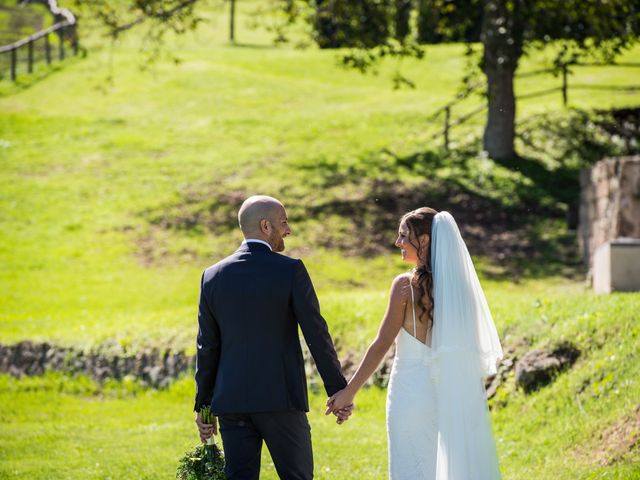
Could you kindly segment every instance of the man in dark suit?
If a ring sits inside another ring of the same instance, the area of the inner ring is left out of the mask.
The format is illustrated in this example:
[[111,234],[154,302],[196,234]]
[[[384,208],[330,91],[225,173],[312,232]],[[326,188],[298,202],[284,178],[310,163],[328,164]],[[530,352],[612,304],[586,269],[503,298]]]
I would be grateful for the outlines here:
[[[244,202],[238,214],[240,227],[246,240],[235,253],[205,270],[202,278],[199,305],[196,368],[196,420],[202,441],[217,433],[217,425],[203,425],[199,410],[204,405],[210,405],[219,422],[226,462],[225,473],[229,479],[257,479],[259,475],[262,444],[266,443],[279,476],[283,479],[310,479],[314,476],[310,428],[306,415],[309,410],[304,364],[298,333],[299,324],[329,396],[344,388],[346,384],[325,320],[321,316],[315,291],[303,262],[277,253],[284,251],[284,238],[291,233],[283,205],[273,197],[253,196]],[[352,406],[338,413],[338,423],[345,421],[351,413]]]

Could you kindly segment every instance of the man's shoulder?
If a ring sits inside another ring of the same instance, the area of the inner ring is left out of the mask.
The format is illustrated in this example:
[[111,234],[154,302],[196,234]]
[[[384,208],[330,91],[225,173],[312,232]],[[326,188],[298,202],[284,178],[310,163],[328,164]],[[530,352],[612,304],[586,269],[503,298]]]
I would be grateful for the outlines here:
[[205,269],[203,274],[206,279],[210,278],[220,271],[224,269],[225,267],[234,263],[239,260],[239,252],[237,251],[230,255],[207,267]]
[[266,262],[274,266],[278,266],[286,268],[292,268],[298,264],[302,264],[302,260],[282,254],[273,252],[269,252],[265,255],[244,258],[243,252],[237,251],[205,269],[204,274],[205,280],[211,278],[225,269],[234,265],[239,262],[256,261]]
[[273,252],[269,252],[266,254],[261,256],[260,259],[256,259],[262,267],[270,271],[293,272],[298,265],[302,264],[301,260],[279,253]]
[[279,253],[272,252],[268,257],[270,260],[289,266],[295,265],[302,262],[300,259],[292,257]]

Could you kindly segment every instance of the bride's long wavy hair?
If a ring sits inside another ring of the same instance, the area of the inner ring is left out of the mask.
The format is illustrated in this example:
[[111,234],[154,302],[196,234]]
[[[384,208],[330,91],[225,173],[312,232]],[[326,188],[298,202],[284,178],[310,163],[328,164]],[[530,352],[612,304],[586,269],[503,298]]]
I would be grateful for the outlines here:
[[[433,320],[433,275],[431,265],[431,239],[433,219],[438,212],[432,208],[426,207],[422,207],[405,214],[401,219],[400,224],[404,221],[411,234],[408,241],[416,248],[418,261],[413,273],[411,280],[412,285],[418,289],[418,303],[420,307],[419,320],[426,323],[428,329],[432,328]],[[429,235],[429,242],[424,246],[420,244],[419,239],[421,235]]]

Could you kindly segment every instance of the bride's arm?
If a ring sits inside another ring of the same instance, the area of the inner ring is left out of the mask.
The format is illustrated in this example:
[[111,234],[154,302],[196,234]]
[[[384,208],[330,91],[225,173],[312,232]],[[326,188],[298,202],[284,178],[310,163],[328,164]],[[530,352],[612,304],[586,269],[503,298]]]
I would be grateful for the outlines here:
[[395,278],[391,286],[388,306],[376,337],[367,350],[354,375],[348,383],[347,387],[330,397],[327,403],[327,413],[335,412],[352,403],[356,394],[378,367],[397,336],[403,323],[408,296],[409,278],[406,274]]

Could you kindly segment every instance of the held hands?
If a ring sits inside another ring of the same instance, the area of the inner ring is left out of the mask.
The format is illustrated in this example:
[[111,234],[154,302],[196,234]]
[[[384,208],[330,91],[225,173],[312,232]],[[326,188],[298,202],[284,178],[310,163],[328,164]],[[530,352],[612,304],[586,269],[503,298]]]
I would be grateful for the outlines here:
[[[336,417],[337,417],[336,422],[339,425],[347,421],[348,419],[352,413],[354,408],[354,404],[352,404],[348,406],[335,412],[333,412]],[[325,412],[326,416],[327,415],[332,412]]]
[[217,435],[218,431],[217,426],[217,418],[213,417],[213,424],[205,424],[203,421],[201,412],[197,412],[197,416],[195,421],[197,425],[201,442],[204,443],[213,435]]
[[336,393],[328,399],[326,404],[327,408],[325,412],[325,415],[332,413],[338,417],[336,423],[341,424],[347,420],[352,413],[355,405],[353,404],[354,396],[346,388]]

